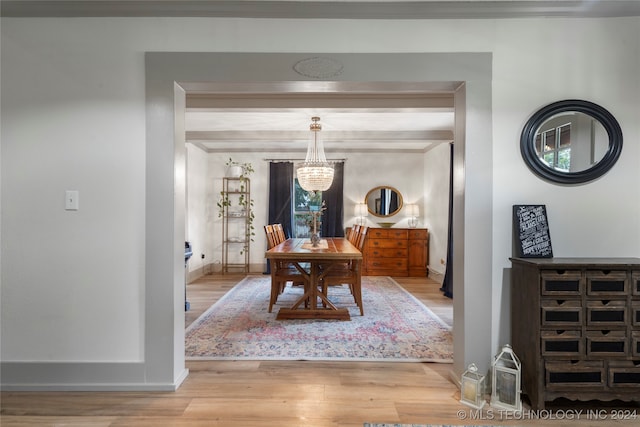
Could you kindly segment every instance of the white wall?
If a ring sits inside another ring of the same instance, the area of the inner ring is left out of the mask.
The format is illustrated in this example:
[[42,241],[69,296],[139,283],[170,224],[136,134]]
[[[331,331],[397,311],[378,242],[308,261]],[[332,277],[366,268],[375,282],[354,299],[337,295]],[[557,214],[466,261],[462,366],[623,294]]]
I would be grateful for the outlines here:
[[[207,273],[207,265],[212,261],[205,255],[211,254],[208,250],[213,238],[209,232],[209,226],[213,220],[212,216],[216,214],[215,205],[209,196],[208,175],[208,154],[193,144],[186,144],[187,156],[187,214],[185,239],[192,244],[193,254],[188,263],[189,278],[198,277]],[[200,257],[204,254],[205,258]]]
[[[590,19],[537,19],[402,21],[199,19],[140,18],[42,19],[1,18],[2,82],[2,270],[1,275],[2,361],[103,361],[119,363],[144,359],[145,214],[156,207],[145,205],[145,110],[144,51],[175,52],[491,52],[493,56],[492,118],[493,135],[480,135],[493,150],[492,200],[486,200],[494,237],[483,249],[492,251],[492,297],[492,347],[496,349],[508,339],[508,258],[511,254],[511,205],[522,203],[542,203],[547,205],[555,256],[640,256],[640,143],[640,80],[640,18]],[[521,160],[518,144],[520,131],[530,115],[542,105],[568,97],[590,100],[607,108],[620,122],[625,140],[620,160],[611,172],[589,185],[566,187],[546,183],[531,174]],[[80,190],[80,212],[63,211],[64,190]],[[367,189],[358,187],[348,197],[362,197]],[[411,187],[406,193],[418,197]]]
[[440,144],[424,154],[424,202],[421,208],[421,225],[429,229],[430,233],[429,250],[429,269],[444,276],[446,264],[442,264],[440,260],[447,260],[447,245],[449,218],[450,156],[450,144]]

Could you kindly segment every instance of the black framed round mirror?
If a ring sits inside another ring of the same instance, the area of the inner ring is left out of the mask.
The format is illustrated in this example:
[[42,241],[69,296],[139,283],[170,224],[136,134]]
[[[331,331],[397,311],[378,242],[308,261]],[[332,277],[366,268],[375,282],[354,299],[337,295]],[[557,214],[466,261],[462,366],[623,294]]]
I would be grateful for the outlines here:
[[403,205],[403,199],[401,193],[395,188],[388,186],[379,186],[370,190],[365,197],[365,202],[368,208],[369,214],[379,217],[388,217],[394,215],[400,211]]
[[529,168],[537,175],[549,181],[562,184],[579,184],[588,182],[600,177],[612,168],[618,159],[622,150],[623,138],[620,125],[610,112],[598,105],[585,100],[564,100],[547,105],[536,112],[525,125],[522,131],[520,145],[522,157]]

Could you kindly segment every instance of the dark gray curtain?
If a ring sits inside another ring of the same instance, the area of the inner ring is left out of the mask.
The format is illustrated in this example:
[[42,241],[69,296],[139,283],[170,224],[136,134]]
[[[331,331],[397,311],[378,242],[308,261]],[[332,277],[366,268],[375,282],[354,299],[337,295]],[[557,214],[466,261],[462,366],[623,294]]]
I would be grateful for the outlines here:
[[293,163],[289,162],[270,162],[269,189],[268,224],[278,223],[282,224],[287,238],[292,235],[292,206],[293,182]]
[[453,274],[452,270],[453,264],[453,235],[452,231],[453,217],[453,144],[450,144],[450,179],[449,200],[448,223],[448,243],[446,265],[445,273],[442,286],[440,289],[446,297],[453,298]]
[[[283,227],[287,238],[292,235],[291,229],[292,225],[292,203],[291,203],[293,191],[293,163],[289,162],[271,162],[269,172],[269,188],[268,219],[267,224],[281,223]],[[267,269],[265,273],[270,274],[270,263],[267,263]]]
[[344,237],[343,214],[343,189],[344,167],[344,162],[338,162],[334,164],[334,178],[331,187],[327,190],[322,192],[322,198],[326,204],[326,209],[322,216],[322,221],[321,236],[330,237]]

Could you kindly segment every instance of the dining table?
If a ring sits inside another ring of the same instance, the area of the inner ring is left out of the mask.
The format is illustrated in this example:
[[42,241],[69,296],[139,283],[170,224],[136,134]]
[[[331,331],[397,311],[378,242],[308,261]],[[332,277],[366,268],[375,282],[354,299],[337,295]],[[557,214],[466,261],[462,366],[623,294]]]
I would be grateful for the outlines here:
[[304,294],[296,300],[292,306],[280,308],[275,319],[307,319],[312,318],[350,320],[349,310],[345,307],[338,307],[328,299],[321,286],[322,278],[338,265],[350,264],[355,270],[359,281],[361,277],[362,254],[353,244],[343,237],[327,237],[320,240],[315,247],[308,238],[290,238],[266,251],[265,256],[268,260],[281,262],[272,262],[271,277],[273,281],[277,272],[277,265],[285,263],[293,265],[301,274],[304,280]]

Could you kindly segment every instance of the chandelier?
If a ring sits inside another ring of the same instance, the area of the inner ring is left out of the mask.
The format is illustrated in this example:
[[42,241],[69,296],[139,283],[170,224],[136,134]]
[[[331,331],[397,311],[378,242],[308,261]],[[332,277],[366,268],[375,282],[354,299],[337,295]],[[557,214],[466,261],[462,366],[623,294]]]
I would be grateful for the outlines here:
[[297,166],[296,171],[299,184],[306,191],[312,192],[328,190],[333,182],[334,170],[333,166],[327,162],[324,151],[321,135],[321,126],[319,122],[320,117],[312,117],[312,122],[310,126],[311,133],[306,156],[305,161]]

